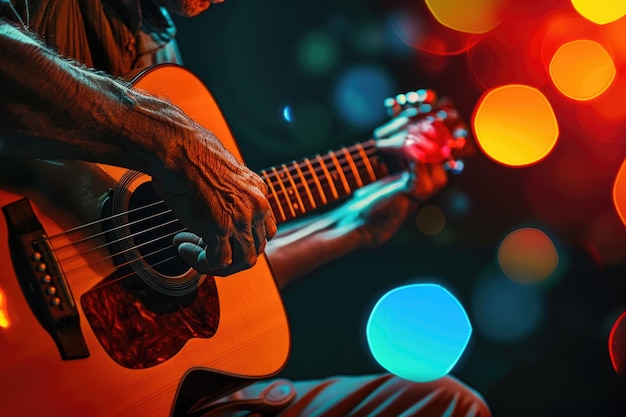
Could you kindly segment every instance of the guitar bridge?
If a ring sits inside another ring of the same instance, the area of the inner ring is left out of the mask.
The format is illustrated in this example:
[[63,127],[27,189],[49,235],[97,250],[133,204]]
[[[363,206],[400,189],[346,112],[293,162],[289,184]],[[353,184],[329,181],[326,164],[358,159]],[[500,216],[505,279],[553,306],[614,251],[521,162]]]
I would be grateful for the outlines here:
[[50,334],[56,345],[62,358],[66,360],[85,358],[90,355],[80,327],[80,319],[76,304],[62,271],[59,267],[53,250],[42,226],[32,209],[28,199],[23,199],[2,208],[8,225],[10,251],[16,274],[23,292],[33,312],[44,329]]

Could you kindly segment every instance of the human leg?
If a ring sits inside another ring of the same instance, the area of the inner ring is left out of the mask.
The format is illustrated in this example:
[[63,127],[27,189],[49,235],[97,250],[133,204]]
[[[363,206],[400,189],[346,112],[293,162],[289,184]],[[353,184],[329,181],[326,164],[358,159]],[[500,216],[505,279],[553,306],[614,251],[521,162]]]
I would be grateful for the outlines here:
[[[281,411],[274,415],[278,417],[375,417],[491,417],[491,412],[480,395],[453,377],[447,376],[434,381],[423,383],[415,383],[390,374],[376,375],[331,377],[327,379],[293,382],[296,394],[294,399]],[[257,398],[274,380],[254,384],[238,392],[236,396],[240,398]],[[261,415],[241,413],[236,415]]]

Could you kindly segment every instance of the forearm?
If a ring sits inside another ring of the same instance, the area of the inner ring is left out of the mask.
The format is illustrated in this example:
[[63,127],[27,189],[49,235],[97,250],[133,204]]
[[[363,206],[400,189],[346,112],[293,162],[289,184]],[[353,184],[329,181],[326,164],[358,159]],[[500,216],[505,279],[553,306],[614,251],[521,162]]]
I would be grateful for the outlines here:
[[286,232],[279,232],[275,238],[268,243],[265,251],[270,261],[278,286],[283,288],[311,272],[317,268],[335,259],[343,257],[353,251],[367,246],[360,223],[356,221],[341,221],[335,213],[330,213],[297,225]]
[[164,101],[153,98],[133,90],[124,82],[82,67],[57,55],[46,47],[0,18],[0,83],[3,87],[0,93],[0,133],[3,143],[0,154],[7,157],[52,158],[76,159],[122,166],[147,172],[157,165],[157,161],[171,156],[171,144],[164,138],[184,136],[185,129],[190,129],[190,121],[175,107]]

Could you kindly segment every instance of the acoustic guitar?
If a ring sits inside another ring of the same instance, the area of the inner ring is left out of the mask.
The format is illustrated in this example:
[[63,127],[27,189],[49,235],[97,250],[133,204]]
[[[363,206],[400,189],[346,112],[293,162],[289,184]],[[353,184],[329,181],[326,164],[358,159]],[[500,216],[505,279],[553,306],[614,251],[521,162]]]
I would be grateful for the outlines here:
[[[288,321],[266,256],[260,256],[255,266],[224,279],[200,274],[184,264],[172,243],[172,236],[185,229],[152,189],[149,175],[113,166],[77,162],[29,161],[28,167],[37,174],[42,187],[0,190],[0,203],[5,221],[0,221],[0,415],[10,417],[25,416],[154,417],[181,416],[208,399],[221,397],[249,383],[278,374],[287,361],[290,345]],[[269,185],[269,201],[279,224],[349,196],[355,190],[390,174],[392,165],[378,153],[374,139],[348,147],[266,169],[259,173]],[[133,87],[168,99],[198,122],[215,133],[227,148],[241,160],[239,149],[212,95],[194,74],[177,65],[159,65],[146,70],[133,79]],[[391,113],[408,111],[413,120],[424,122],[449,119],[453,109],[433,98],[432,92],[416,91],[387,103]],[[439,149],[462,148],[464,134],[455,131],[441,139]],[[50,191],[46,179],[60,179],[64,186]],[[447,152],[443,154],[442,163],[455,164]]]

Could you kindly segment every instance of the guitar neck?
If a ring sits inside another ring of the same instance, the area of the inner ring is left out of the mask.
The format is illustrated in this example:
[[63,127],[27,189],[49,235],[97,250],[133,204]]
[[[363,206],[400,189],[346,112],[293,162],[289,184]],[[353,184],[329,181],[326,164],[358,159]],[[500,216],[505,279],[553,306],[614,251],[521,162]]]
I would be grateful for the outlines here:
[[387,164],[379,154],[374,139],[365,142],[331,151],[323,155],[317,154],[313,156],[268,168],[258,172],[268,185],[269,194],[268,199],[278,224],[298,217],[348,196],[357,189],[374,182],[388,175],[390,170]]

